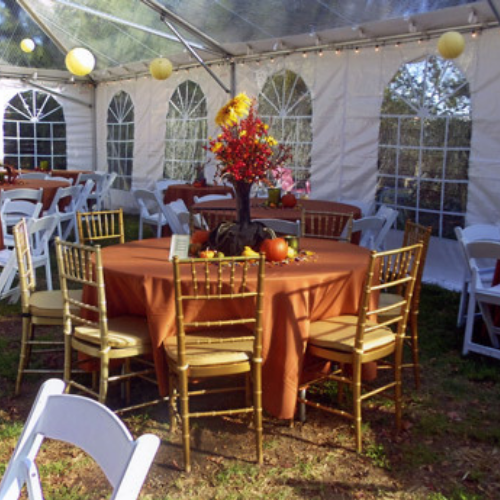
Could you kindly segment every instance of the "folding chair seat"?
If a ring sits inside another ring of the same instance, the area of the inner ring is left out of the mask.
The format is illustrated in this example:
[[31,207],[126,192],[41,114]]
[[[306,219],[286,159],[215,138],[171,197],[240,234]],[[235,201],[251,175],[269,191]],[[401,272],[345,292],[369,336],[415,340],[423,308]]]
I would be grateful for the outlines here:
[[[408,315],[408,310],[417,274],[422,244],[378,253],[372,250],[357,315],[344,315],[311,322],[307,350],[309,354],[332,362],[338,367],[328,374],[318,373],[316,378],[300,386],[298,399],[301,417],[305,416],[305,404],[353,420],[355,429],[356,449],[359,454],[362,449],[362,401],[372,396],[392,389],[394,393],[396,425],[399,431],[401,424],[401,372],[403,341]],[[330,380],[337,381],[340,401],[344,385],[348,386],[352,393],[352,411],[335,407],[325,403],[319,403],[307,396],[306,390],[310,387]],[[363,388],[361,377],[362,365],[374,361],[381,363],[391,358],[393,379],[381,386],[375,387]],[[386,306],[375,306],[376,296],[381,289],[392,290],[402,293],[401,300]],[[381,311],[395,311],[384,319],[377,316]]]
[[[180,398],[183,448],[186,472],[191,470],[190,451],[190,418],[242,413],[253,414],[258,463],[262,464],[263,459],[262,442],[262,311],[264,295],[265,256],[261,254],[256,265],[251,265],[255,258],[232,257],[213,260],[201,259],[180,260],[176,255],[173,260],[177,334],[164,342],[169,371],[171,423],[175,427],[176,403]],[[216,411],[192,411],[189,399],[197,395],[243,390],[246,394],[246,402],[236,407],[220,409]],[[216,377],[222,383],[229,383],[234,375],[246,375],[246,384],[242,387],[233,385],[225,388],[206,389],[198,391],[189,389],[189,381]]]
[[[111,498],[115,500],[133,500],[137,498],[159,446],[160,440],[156,435],[145,434],[134,440],[131,434],[120,419],[104,406],[93,400],[76,395],[64,394],[65,386],[61,380],[51,379],[43,384],[39,391],[23,430],[0,483],[0,497],[4,500],[18,500],[25,486],[30,500],[43,500],[43,493],[37,465],[35,461],[43,441],[49,439],[65,442],[78,447],[87,453],[100,467],[107,479],[112,490]],[[70,471],[73,477],[78,467]],[[62,474],[70,474],[66,467]]]

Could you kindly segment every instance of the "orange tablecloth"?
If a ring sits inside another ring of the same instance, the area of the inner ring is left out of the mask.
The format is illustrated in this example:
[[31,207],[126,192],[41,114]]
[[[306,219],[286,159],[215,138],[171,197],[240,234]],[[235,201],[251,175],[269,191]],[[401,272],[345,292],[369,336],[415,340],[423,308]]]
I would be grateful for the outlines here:
[[[295,208],[272,208],[265,206],[266,199],[261,198],[253,198],[251,201],[251,215],[252,219],[281,219],[293,221],[300,220],[301,216],[301,209],[319,211],[345,213],[353,213],[353,218],[358,220],[361,216],[361,211],[359,207],[342,203],[320,200],[300,199]],[[218,200],[199,203],[193,205],[192,210],[203,213],[204,208],[207,211],[217,209],[217,215],[216,219],[219,223],[225,220],[234,220],[235,214],[235,199]],[[353,236],[353,243],[359,243],[359,234]],[[307,216],[305,222],[307,228],[308,222]]]
[[[67,187],[70,182],[33,179],[17,179],[15,184],[6,184],[0,185],[0,190],[7,190],[22,189],[43,189],[42,196],[43,211],[49,208],[56,193],[59,187]],[[0,223],[0,249],[4,249],[3,238],[3,231]]]
[[189,209],[194,203],[194,197],[197,196],[199,197],[214,194],[224,195],[228,193],[233,193],[233,189],[228,186],[216,186],[196,187],[191,184],[176,184],[168,187],[165,192],[164,197],[164,203],[169,203],[181,198]]
[[[356,314],[370,252],[358,246],[329,240],[304,238],[300,243],[303,248],[316,252],[315,260],[287,265],[266,264],[263,347],[263,401],[265,409],[278,418],[292,419],[295,409],[298,383],[302,371],[310,321],[345,313]],[[160,239],[149,239],[105,248],[102,253],[108,310],[109,317],[125,314],[133,314],[147,317],[154,348],[154,358],[161,393],[165,395],[168,387],[167,368],[162,345],[164,339],[175,334],[175,313],[172,264],[168,261],[170,238]],[[85,294],[93,293],[85,288]]]

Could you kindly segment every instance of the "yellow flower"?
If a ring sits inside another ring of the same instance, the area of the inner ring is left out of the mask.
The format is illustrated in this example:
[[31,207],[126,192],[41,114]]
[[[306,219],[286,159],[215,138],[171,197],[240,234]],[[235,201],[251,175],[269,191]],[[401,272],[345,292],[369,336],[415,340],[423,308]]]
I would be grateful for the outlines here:
[[247,135],[247,130],[242,130],[239,135],[241,136],[239,137],[243,137]]
[[212,148],[212,152],[216,153],[218,151],[222,148],[222,143],[218,142],[214,144]]
[[238,119],[247,115],[252,101],[244,93],[240,93],[232,99],[225,105],[221,108],[217,114],[215,121],[218,126],[230,126],[237,123]]
[[276,146],[278,143],[275,138],[271,137],[273,136],[268,136],[267,139],[267,143],[271,146]]

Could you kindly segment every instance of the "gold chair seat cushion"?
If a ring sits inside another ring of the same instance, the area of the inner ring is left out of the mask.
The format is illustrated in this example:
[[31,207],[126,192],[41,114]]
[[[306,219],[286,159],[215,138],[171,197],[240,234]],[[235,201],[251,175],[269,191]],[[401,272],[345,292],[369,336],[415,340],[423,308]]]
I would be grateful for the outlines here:
[[[60,290],[49,290],[47,291],[41,291],[32,293],[29,302],[30,312],[32,316],[45,317],[54,317],[63,319],[63,297]],[[69,292],[71,297],[76,300],[81,301],[82,299],[82,290],[70,290]]]
[[[146,318],[137,316],[121,316],[108,319],[108,343],[111,348],[127,348],[143,346],[151,343],[148,326]],[[74,330],[74,335],[77,339],[98,345],[101,341],[99,328],[84,326],[77,326]]]
[[[253,340],[246,340],[226,342],[221,342],[220,339],[234,338],[244,334],[242,329],[230,330],[206,333],[186,334],[186,359],[188,365],[201,367],[205,366],[238,363],[251,360],[253,353]],[[177,362],[178,358],[178,351],[177,336],[168,337],[164,342],[165,350],[168,358]],[[208,344],[207,339],[214,339],[214,342]],[[206,343],[200,344],[196,343],[201,341]],[[250,335],[247,330],[245,334]]]
[[[310,336],[308,343],[315,346],[346,352],[352,352],[354,348],[358,317],[345,315],[312,322],[310,326]],[[364,334],[364,340],[363,349],[365,352],[391,344],[395,341],[395,335],[388,327],[381,327]],[[367,320],[367,324],[373,326],[378,324],[374,321]]]
[[[379,307],[381,308],[390,306],[394,306],[396,303],[400,302],[405,299],[401,295],[393,293],[381,293],[379,297]],[[379,312],[378,315],[379,317],[383,317],[386,319],[390,317],[394,317],[398,315],[399,310],[394,309],[384,312]]]

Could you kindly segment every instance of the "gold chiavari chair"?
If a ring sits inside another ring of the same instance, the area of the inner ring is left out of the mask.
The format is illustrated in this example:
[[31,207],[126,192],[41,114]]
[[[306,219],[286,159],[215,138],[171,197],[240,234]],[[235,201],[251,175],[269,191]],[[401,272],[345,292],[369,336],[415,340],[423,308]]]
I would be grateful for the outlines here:
[[353,214],[336,212],[308,210],[304,210],[302,214],[302,236],[307,237],[324,238],[347,242],[351,241],[353,221]]
[[[362,400],[390,389],[394,391],[396,426],[399,431],[401,424],[401,368],[403,343],[411,299],[418,269],[422,244],[418,244],[398,249],[378,253],[372,250],[363,292],[359,305],[358,315],[344,315],[311,322],[307,349],[310,354],[335,363],[339,368],[328,374],[318,374],[318,378],[300,386],[298,401],[301,406],[300,414],[305,416],[305,404],[354,420],[357,453],[362,451]],[[344,384],[351,388],[352,394],[352,411],[335,407],[325,403],[319,403],[308,398],[306,391],[310,386],[319,384],[329,380],[337,381],[340,397],[342,393]],[[371,362],[382,362],[389,359],[393,368],[394,379],[377,387],[363,390],[361,376],[363,364]],[[382,289],[404,291],[399,301],[387,306],[374,306],[376,296]],[[393,311],[394,314],[381,320],[379,314],[383,311]]]
[[[422,243],[422,250],[420,258],[420,265],[416,277],[415,285],[410,306],[410,311],[408,321],[408,331],[405,337],[405,342],[411,347],[412,363],[403,363],[402,367],[406,367],[413,368],[416,388],[420,389],[420,373],[421,369],[419,361],[418,330],[418,321],[420,298],[422,283],[422,278],[428,249],[432,230],[432,226],[424,226],[411,221],[407,220],[405,224],[405,229],[403,239],[403,246],[408,246],[418,243]],[[396,290],[391,293],[382,293],[380,296],[380,303],[381,307],[388,306],[401,300],[401,292]],[[389,310],[380,313],[380,318],[385,318],[394,313]]]
[[100,243],[104,241],[113,241],[124,244],[125,240],[123,213],[123,208],[113,210],[109,210],[85,212],[77,212],[77,223],[79,242],[83,244],[91,244]]
[[[245,257],[232,257],[217,259],[196,259],[180,260],[174,256],[174,271],[177,335],[167,339],[164,344],[169,368],[171,422],[175,424],[176,401],[180,398],[180,414],[182,425],[183,447],[186,471],[190,472],[190,418],[245,413],[253,413],[258,463],[263,463],[262,436],[262,318],[265,257],[262,253],[257,259]],[[193,411],[190,407],[190,398],[196,395],[225,392],[245,390],[247,403],[235,408],[212,411]],[[195,390],[188,386],[190,380],[218,377],[227,382],[231,375],[246,375],[246,384],[242,387],[233,387]],[[210,318],[206,314],[207,309],[211,311]]]
[[[56,251],[64,305],[64,329],[65,349],[64,378],[69,390],[73,388],[84,392],[98,399],[101,403],[106,404],[109,382],[126,382],[126,407],[119,408],[120,412],[159,402],[160,400],[130,406],[130,378],[139,377],[156,385],[152,363],[145,357],[151,353],[151,344],[146,317],[124,315],[107,319],[106,295],[100,246],[90,246],[67,242],[56,238]],[[99,367],[99,388],[95,391],[93,386],[88,386],[75,379],[73,367],[73,354],[77,352],[86,355],[77,362],[88,363],[88,357],[96,359]],[[75,298],[70,291],[70,286],[76,284],[88,288],[82,299]],[[112,360],[121,360],[116,368],[119,373],[111,375],[111,364]],[[141,365],[133,372],[131,366],[133,360]]]

